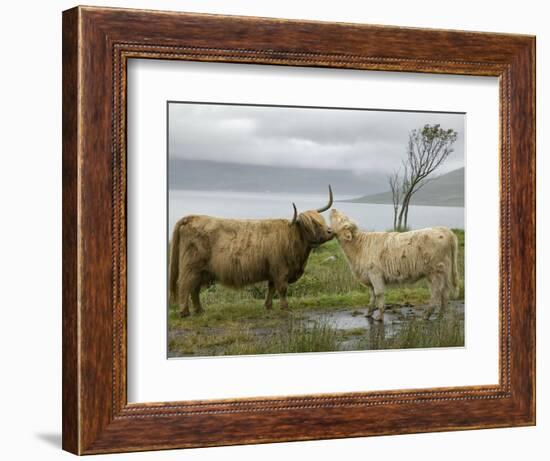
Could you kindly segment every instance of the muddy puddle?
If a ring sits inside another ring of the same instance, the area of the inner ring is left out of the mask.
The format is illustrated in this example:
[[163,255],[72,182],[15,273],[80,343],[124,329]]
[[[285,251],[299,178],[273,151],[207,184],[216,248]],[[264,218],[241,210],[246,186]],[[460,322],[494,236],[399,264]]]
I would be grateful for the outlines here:
[[[384,339],[390,339],[398,334],[405,324],[413,320],[423,320],[427,306],[393,305],[386,305],[383,323],[374,319],[380,314],[376,310],[373,316],[367,317],[368,307],[333,311],[315,311],[303,312],[302,319],[307,325],[322,324],[340,331],[348,337],[341,344],[342,350],[354,350],[364,336],[375,334]],[[451,301],[444,318],[455,317],[464,318],[464,301]],[[438,319],[437,310],[428,320],[432,322]]]

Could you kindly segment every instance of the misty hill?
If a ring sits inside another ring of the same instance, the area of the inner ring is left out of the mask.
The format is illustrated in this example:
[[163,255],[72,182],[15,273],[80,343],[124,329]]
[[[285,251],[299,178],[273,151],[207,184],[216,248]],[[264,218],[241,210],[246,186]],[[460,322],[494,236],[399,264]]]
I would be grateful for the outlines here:
[[[464,168],[460,168],[438,177],[429,182],[414,195],[411,200],[411,205],[443,206],[464,207],[464,192],[465,188],[464,177]],[[346,202],[361,203],[388,204],[392,204],[392,196],[390,191],[381,193],[366,195],[355,199],[345,200]]]
[[361,194],[372,194],[385,190],[387,186],[387,180],[384,174],[376,174],[359,175],[350,170],[328,170],[320,169],[255,165],[172,158],[169,161],[169,189],[212,190],[222,190],[244,192],[262,192],[271,191],[275,192],[315,194],[324,193],[328,184],[332,185],[336,198],[340,195],[357,196]]

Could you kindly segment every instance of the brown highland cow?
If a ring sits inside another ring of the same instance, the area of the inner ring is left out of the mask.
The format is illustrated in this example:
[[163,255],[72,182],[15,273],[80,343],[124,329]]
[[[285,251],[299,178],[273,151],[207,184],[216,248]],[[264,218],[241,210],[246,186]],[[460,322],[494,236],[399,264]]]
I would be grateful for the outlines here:
[[189,316],[189,298],[196,313],[202,312],[199,295],[201,287],[216,281],[226,286],[237,288],[263,281],[268,281],[268,290],[264,306],[271,310],[273,297],[275,290],[279,295],[281,309],[288,309],[286,295],[288,284],[296,282],[303,274],[311,249],[333,238],[333,234],[320,213],[329,209],[334,201],[332,191],[329,185],[329,201],[327,205],[316,210],[305,211],[299,214],[293,202],[294,215],[292,220],[282,219],[263,219],[259,220],[225,219],[200,215],[192,215],[184,217],[177,222],[173,231],[169,261],[169,292],[170,302],[178,305],[182,316]]

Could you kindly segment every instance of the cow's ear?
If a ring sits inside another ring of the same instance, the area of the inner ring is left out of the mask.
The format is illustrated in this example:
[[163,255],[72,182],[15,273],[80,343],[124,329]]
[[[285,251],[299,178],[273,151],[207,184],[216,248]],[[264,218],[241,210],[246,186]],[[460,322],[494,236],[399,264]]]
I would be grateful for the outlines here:
[[342,237],[344,241],[351,241],[353,237],[353,236],[350,230],[344,230],[342,234]]
[[343,229],[342,236],[343,240],[347,241],[351,241],[353,238],[353,233],[354,229],[352,225],[348,224],[346,224]]

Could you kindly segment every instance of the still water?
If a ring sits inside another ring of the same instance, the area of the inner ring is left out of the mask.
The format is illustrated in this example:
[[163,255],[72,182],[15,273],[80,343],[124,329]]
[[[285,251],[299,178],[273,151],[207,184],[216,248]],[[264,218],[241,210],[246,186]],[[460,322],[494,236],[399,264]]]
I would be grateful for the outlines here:
[[[169,233],[171,234],[174,225],[181,217],[191,214],[200,214],[220,217],[253,219],[264,218],[284,218],[291,219],[293,214],[292,202],[296,203],[299,212],[320,207],[327,203],[328,195],[281,194],[215,191],[169,190]],[[332,206],[356,220],[362,229],[369,230],[383,231],[391,228],[393,221],[393,209],[391,205],[336,202]],[[454,228],[464,228],[464,207],[411,206],[409,210],[409,225],[412,229],[442,225]],[[334,200],[345,200],[353,197],[337,196]],[[323,214],[328,223],[328,212]]]

